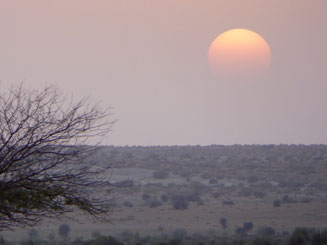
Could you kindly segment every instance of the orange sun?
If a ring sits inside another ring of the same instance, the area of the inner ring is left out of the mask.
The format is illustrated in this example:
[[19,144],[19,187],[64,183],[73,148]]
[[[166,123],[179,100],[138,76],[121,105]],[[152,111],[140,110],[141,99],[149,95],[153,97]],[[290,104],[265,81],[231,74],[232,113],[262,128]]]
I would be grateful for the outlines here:
[[214,40],[209,48],[208,55],[208,63],[213,73],[219,77],[232,77],[255,76],[262,73],[267,70],[270,64],[271,56],[269,45],[267,43],[260,35],[255,32],[245,29],[232,29],[221,34]]

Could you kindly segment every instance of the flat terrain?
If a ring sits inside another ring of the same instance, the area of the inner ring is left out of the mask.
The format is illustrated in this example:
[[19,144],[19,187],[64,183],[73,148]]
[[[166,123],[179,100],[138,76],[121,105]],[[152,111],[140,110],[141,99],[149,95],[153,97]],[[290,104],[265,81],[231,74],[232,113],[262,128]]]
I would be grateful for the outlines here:
[[[93,158],[99,167],[112,166],[110,173],[112,181],[117,187],[112,190],[103,190],[102,195],[111,195],[113,199],[113,205],[112,224],[101,224],[95,223],[77,224],[71,223],[72,233],[77,237],[88,237],[95,231],[105,235],[130,231],[145,234],[153,233],[157,234],[169,232],[182,228],[191,233],[199,232],[203,233],[212,232],[223,234],[234,234],[236,229],[243,226],[243,222],[252,222],[253,228],[250,232],[254,233],[261,227],[271,227],[278,232],[290,231],[299,226],[308,227],[327,228],[327,222],[327,146],[321,145],[304,146],[300,145],[268,145],[264,146],[256,145],[246,146],[237,145],[233,146],[225,146],[135,147],[103,147]],[[56,233],[59,222],[53,224],[45,224],[42,228],[45,234]],[[227,227],[223,228],[219,221],[224,217],[227,221]],[[11,237],[12,233],[3,233]]]

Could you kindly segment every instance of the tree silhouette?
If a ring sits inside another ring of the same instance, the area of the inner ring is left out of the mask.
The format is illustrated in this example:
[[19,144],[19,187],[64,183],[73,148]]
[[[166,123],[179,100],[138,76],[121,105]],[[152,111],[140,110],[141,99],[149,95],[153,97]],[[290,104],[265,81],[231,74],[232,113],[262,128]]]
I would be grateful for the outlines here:
[[6,93],[0,94],[0,230],[11,229],[16,226],[36,225],[44,217],[52,218],[59,217],[75,210],[82,210],[103,221],[107,221],[110,208],[107,200],[93,194],[95,188],[111,187],[110,183],[104,174],[105,170],[94,166],[90,160],[92,154],[99,148],[95,146],[87,146],[88,140],[102,138],[110,131],[113,121],[109,121],[109,109],[102,109],[98,104],[92,105],[87,98],[74,103],[66,99],[56,87],[48,87],[43,90],[28,90],[21,85],[12,88]]

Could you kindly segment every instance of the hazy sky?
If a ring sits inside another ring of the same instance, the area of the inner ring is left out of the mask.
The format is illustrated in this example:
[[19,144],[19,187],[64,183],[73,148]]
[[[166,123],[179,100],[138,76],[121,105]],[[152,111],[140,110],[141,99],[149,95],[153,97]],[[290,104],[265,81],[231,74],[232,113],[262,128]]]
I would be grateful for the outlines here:
[[[321,0],[166,0],[0,0],[0,89],[6,89],[9,85],[24,82],[27,87],[38,88],[53,84],[78,98],[90,95],[95,102],[101,99],[103,106],[113,106],[113,118],[118,119],[111,133],[104,143],[118,145],[240,144],[293,143],[298,144],[327,143],[327,1]],[[270,70],[258,81],[223,81],[211,74],[207,62],[207,49],[218,34],[233,28],[247,28],[260,34],[270,45],[272,60]]]

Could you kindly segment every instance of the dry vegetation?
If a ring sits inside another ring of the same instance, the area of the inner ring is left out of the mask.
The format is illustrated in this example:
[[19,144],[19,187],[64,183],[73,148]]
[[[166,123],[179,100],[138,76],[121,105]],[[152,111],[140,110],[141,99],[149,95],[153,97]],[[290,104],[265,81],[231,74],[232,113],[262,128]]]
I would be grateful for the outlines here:
[[[196,146],[174,147],[104,147],[99,156],[114,165],[113,177],[117,182],[128,179],[133,181],[133,187],[120,189],[116,194],[116,207],[121,211],[114,213],[113,219],[119,228],[124,227],[141,231],[156,231],[159,226],[169,229],[183,228],[194,231],[205,231],[213,229],[219,232],[232,234],[245,222],[252,222],[254,227],[251,233],[263,226],[269,226],[280,232],[293,230],[297,226],[322,228],[327,226],[327,200],[326,196],[327,186],[325,181],[327,158],[327,147],[322,145],[303,146],[299,145],[286,145],[244,146],[237,145],[233,146],[208,146],[204,147]],[[224,230],[218,220],[224,216],[228,222],[228,227]],[[131,205],[123,205],[127,200]]]
[[111,195],[114,201],[114,211],[112,215],[112,224],[71,224],[72,230],[70,235],[77,237],[90,238],[92,233],[96,232],[103,235],[133,236],[137,234],[144,236],[149,234],[161,237],[181,230],[189,234],[213,234],[221,236],[247,236],[257,234],[261,232],[272,232],[279,235],[287,234],[297,227],[313,227],[319,229],[327,228],[327,199],[326,195],[327,187],[326,179],[327,153],[327,146],[321,145],[304,146],[298,145],[287,145],[217,146],[213,145],[204,147],[197,146],[169,147],[103,147],[97,154],[93,160],[101,168],[112,166],[110,173],[112,181],[118,188],[108,194],[105,189],[102,195]]

